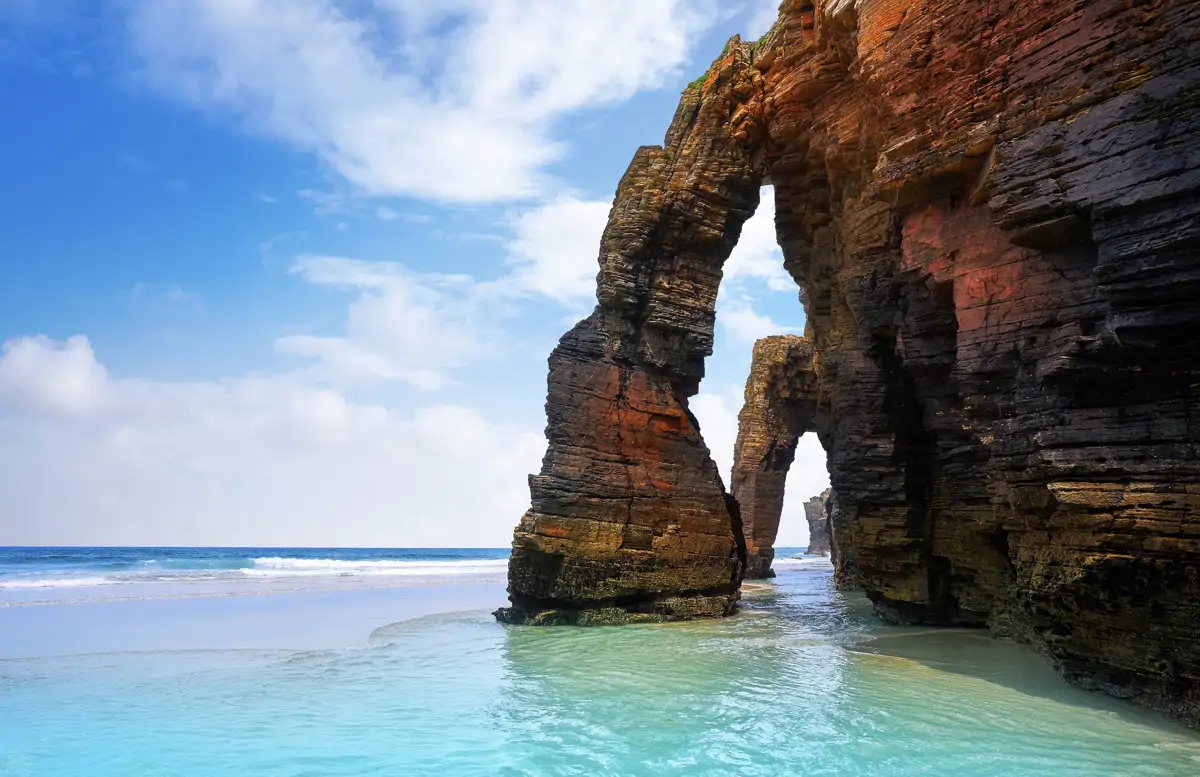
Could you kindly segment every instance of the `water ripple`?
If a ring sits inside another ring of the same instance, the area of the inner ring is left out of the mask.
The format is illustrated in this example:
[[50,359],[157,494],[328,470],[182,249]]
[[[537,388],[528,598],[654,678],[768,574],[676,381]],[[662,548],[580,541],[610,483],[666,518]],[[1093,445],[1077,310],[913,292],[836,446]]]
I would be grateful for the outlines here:
[[873,619],[862,601],[833,591],[827,572],[789,571],[747,596],[745,613],[723,621],[590,629],[501,627],[484,612],[425,617],[375,630],[366,649],[298,652],[232,651],[111,655],[0,664],[0,774],[27,777],[58,775],[126,775],[315,777],[319,775],[881,775],[1162,775],[1200,774],[1200,737],[1134,707],[1067,687],[1036,654],[971,631],[888,628]]

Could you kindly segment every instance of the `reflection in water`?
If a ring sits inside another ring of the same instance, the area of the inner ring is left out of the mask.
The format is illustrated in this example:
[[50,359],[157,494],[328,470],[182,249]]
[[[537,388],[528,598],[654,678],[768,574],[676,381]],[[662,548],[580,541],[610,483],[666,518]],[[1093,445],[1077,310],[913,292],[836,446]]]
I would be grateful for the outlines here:
[[837,686],[838,664],[828,646],[800,638],[784,639],[774,618],[748,617],[727,623],[712,622],[596,629],[510,629],[504,650],[507,686],[495,710],[503,722],[533,744],[531,764],[539,763],[538,752],[552,753],[558,766],[573,764],[624,771],[636,766],[646,774],[702,764],[752,765],[758,753],[785,745],[791,734],[776,716],[763,714],[765,700],[777,698],[776,686],[799,687],[804,680],[797,670],[814,662],[821,668],[815,682],[827,691]]
[[800,568],[747,593],[745,614],[723,621],[587,629],[500,627],[485,613],[432,616],[376,630],[367,649],[295,653],[222,651],[111,655],[0,664],[0,775],[170,775],[178,777],[241,775],[606,775],[1192,775],[1200,773],[1200,737],[1131,706],[1070,688],[1030,651],[974,632],[890,628],[877,623],[863,600],[833,592],[827,569]]
[[1181,775],[1200,772],[1200,743],[1194,735],[1133,706],[1066,686],[1045,660],[1022,646],[990,639],[980,631],[887,627],[876,621],[865,598],[834,592],[828,575],[804,569],[750,591],[745,615],[727,621],[586,630],[511,629],[503,648],[507,683],[495,711],[502,726],[528,740],[521,766],[533,770],[552,763],[559,773],[697,774],[1060,775],[1148,774]]

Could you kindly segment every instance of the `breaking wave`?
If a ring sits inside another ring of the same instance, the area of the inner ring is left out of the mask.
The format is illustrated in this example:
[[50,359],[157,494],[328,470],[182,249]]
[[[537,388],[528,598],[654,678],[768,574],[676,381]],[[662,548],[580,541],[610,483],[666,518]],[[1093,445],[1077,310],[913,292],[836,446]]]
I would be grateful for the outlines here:
[[262,557],[253,559],[253,567],[241,571],[248,576],[286,576],[327,575],[348,576],[361,575],[384,576],[443,576],[497,573],[507,566],[507,559],[440,560],[422,561],[313,559],[282,557]]
[[300,579],[307,578],[441,578],[502,574],[507,564],[507,558],[432,558],[418,559],[360,558],[310,558],[298,556],[269,556],[253,557],[243,553],[197,557],[165,557],[126,559],[118,562],[110,560],[94,560],[90,563],[56,564],[37,569],[28,564],[16,565],[0,565],[0,590],[75,588],[128,584],[264,582],[274,578]]

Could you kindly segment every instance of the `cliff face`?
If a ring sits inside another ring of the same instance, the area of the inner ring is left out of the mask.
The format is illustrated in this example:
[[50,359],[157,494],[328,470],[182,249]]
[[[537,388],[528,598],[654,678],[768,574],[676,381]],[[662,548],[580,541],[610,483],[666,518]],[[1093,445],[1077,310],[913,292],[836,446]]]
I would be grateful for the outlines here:
[[809,543],[806,551],[806,555],[818,555],[829,556],[831,552],[829,530],[829,521],[827,513],[827,502],[831,495],[831,488],[821,494],[813,497],[804,503],[804,508],[809,531]]
[[601,250],[597,310],[562,340],[550,361],[548,455],[532,486],[533,506],[517,530],[510,573],[511,619],[572,618],[598,610],[666,617],[721,614],[733,607],[745,552],[739,511],[728,509],[719,478],[687,408],[709,351],[719,270],[768,175],[776,195],[776,226],[787,269],[801,286],[815,368],[813,425],[827,450],[835,505],[830,518],[838,583],[862,587],[883,617],[906,622],[979,625],[1032,642],[1053,656],[1068,677],[1200,722],[1200,302],[1200,5],[1192,0],[826,0],[784,0],[777,26],[757,45],[733,42],[696,87],[686,91],[663,148],[641,148],[620,186]]
[[802,337],[786,335],[760,339],[754,346],[751,371],[745,388],[744,405],[739,414],[739,427],[732,473],[732,494],[739,505],[747,555],[745,578],[758,579],[774,576],[771,566],[783,504],[785,481],[793,460],[799,437],[812,427],[815,410],[815,376],[812,345]]

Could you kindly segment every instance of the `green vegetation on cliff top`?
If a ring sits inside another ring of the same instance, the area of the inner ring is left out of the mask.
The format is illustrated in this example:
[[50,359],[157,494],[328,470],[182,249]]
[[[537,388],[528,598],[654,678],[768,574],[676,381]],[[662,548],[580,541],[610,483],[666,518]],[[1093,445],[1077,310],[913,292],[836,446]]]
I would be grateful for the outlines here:
[[[719,62],[721,62],[729,52],[732,43],[735,38],[731,38],[725,45],[719,55],[701,75],[688,84],[684,91],[693,90],[697,91],[701,89],[704,82]],[[750,44],[750,49],[751,55],[764,44],[766,40],[776,28],[779,23],[777,19],[768,30],[754,42]],[[736,38],[741,39],[737,36],[733,36]]]

